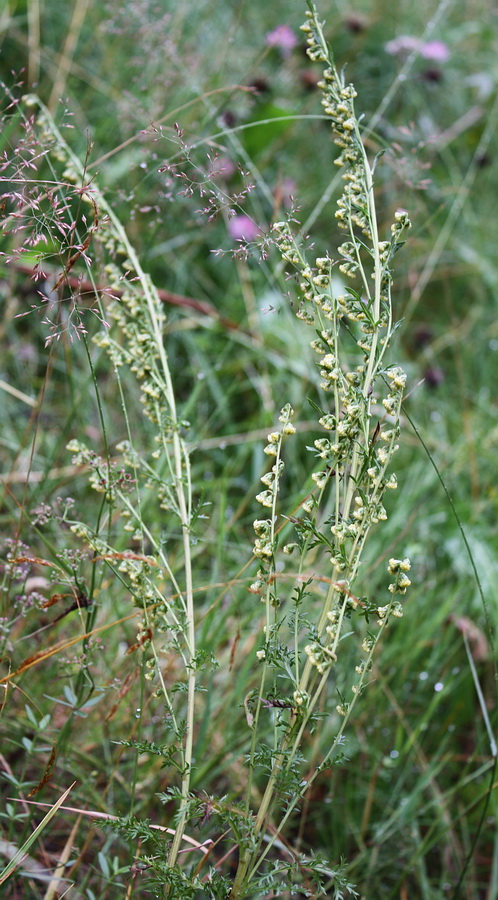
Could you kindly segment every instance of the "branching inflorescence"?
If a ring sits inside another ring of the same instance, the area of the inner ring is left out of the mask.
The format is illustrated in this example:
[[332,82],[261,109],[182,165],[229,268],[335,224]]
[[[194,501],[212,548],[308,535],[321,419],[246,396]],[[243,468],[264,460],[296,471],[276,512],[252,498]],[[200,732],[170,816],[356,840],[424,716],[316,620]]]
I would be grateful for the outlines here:
[[[113,567],[117,575],[127,583],[131,594],[144,613],[139,629],[137,646],[150,646],[149,675],[157,677],[174,738],[173,743],[181,776],[178,819],[168,858],[170,867],[174,868],[186,824],[193,748],[194,697],[196,688],[196,656],[191,549],[193,510],[189,452],[183,437],[185,424],[178,415],[174,388],[164,341],[165,319],[163,305],[150,278],[144,271],[124,228],[96,184],[86,184],[86,170],[67,144],[48,111],[36,97],[26,97],[27,106],[38,106],[37,126],[42,140],[56,151],[58,161],[65,164],[62,183],[69,192],[73,184],[82,201],[89,202],[94,214],[91,234],[101,260],[106,260],[105,317],[102,304],[100,317],[106,328],[93,339],[110,356],[119,385],[119,368],[126,365],[140,385],[143,412],[156,428],[155,446],[148,459],[134,449],[131,436],[116,447],[123,457],[124,467],[118,469],[109,456],[101,456],[77,439],[68,443],[75,464],[90,467],[90,486],[103,496],[109,515],[103,520],[111,523],[113,510],[118,509],[123,526],[142,546],[142,552],[128,554],[116,551],[102,525],[98,531],[81,522],[69,523],[72,532]],[[178,520],[182,553],[182,576],[173,571],[168,555],[157,534],[153,534],[142,517],[139,484],[153,490],[161,508],[169,511]],[[152,624],[175,648],[183,662],[186,684],[186,711],[181,722],[162,677],[156,648],[152,640]],[[72,257],[56,283],[57,288],[64,286]],[[164,595],[164,586],[171,584],[174,603]],[[78,255],[85,251],[90,241],[89,236],[79,244]],[[145,542],[152,551],[145,553]]]
[[[277,516],[279,488],[284,469],[283,446],[286,436],[294,434],[293,411],[288,405],[281,410],[279,429],[269,434],[265,452],[273,459],[271,470],[261,478],[265,488],[256,498],[268,512],[268,518],[256,519],[254,553],[260,564],[252,589],[267,607],[263,646],[256,654],[263,667],[253,729],[257,727],[265,691],[281,693],[287,677],[287,709],[274,711],[278,721],[271,750],[272,765],[261,804],[254,822],[254,848],[243,851],[232,897],[243,896],[275,838],[267,839],[265,851],[261,851],[261,834],[268,820],[276,815],[282,772],[292,772],[305,730],[309,727],[332,670],[337,670],[340,645],[355,613],[374,620],[377,627],[359,629],[359,654],[349,698],[337,690],[338,731],[320,765],[333,760],[354,704],[366,685],[377,643],[391,616],[402,616],[401,598],[409,585],[409,559],[389,559],[388,573],[391,577],[385,601],[357,597],[354,591],[371,527],[387,518],[383,500],[385,491],[397,489],[396,475],[387,471],[398,446],[401,406],[407,377],[398,365],[387,365],[386,354],[394,329],[391,298],[392,280],[391,263],[410,224],[406,211],[396,211],[388,240],[379,240],[373,183],[374,168],[367,157],[354,107],[355,90],[337,71],[313,5],[302,28],[307,40],[309,58],[325,66],[320,84],[324,112],[330,119],[335,143],[341,151],[334,163],[341,169],[344,186],[335,214],[338,227],[346,233],[335,261],[327,255],[309,263],[301,241],[294,236],[288,220],[273,224],[274,237],[284,262],[297,273],[300,299],[296,315],[316,332],[310,346],[317,352],[322,394],[319,422],[325,433],[310,449],[319,461],[319,469],[311,474],[314,485],[301,504],[301,516],[289,519],[296,536],[282,546],[283,555],[300,552],[291,613],[281,595],[280,532],[290,526]],[[308,552],[320,544],[329,560],[328,589],[318,611],[308,600],[315,575],[306,575]],[[277,834],[316,776],[316,771],[306,783],[296,780],[276,830]],[[338,295],[332,280],[335,267],[351,285]],[[251,765],[257,764],[256,741],[254,737]]]

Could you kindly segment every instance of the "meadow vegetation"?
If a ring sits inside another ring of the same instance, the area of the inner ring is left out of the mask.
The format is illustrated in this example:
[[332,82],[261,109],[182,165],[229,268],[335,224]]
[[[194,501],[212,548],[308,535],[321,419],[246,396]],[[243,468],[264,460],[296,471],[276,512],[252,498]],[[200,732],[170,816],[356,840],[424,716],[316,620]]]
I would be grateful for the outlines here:
[[496,227],[497,22],[485,0],[408,3],[305,4],[151,0],[7,0],[0,12],[1,120],[0,136],[2,345],[0,454],[2,464],[0,636],[1,891],[9,899],[350,897],[491,900],[498,898],[496,727],[497,520],[495,367],[498,357]]

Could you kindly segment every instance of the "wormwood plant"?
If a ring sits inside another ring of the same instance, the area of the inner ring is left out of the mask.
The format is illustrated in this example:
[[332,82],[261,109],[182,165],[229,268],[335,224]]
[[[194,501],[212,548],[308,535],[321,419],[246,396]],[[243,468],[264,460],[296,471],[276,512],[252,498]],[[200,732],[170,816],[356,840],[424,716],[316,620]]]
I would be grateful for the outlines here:
[[[406,377],[400,366],[388,363],[388,348],[395,329],[392,311],[392,261],[410,224],[406,211],[397,211],[388,236],[379,236],[374,191],[375,163],[368,160],[354,106],[355,91],[336,70],[314,6],[310,6],[304,30],[310,59],[324,66],[320,87],[324,112],[330,119],[344,185],[334,218],[346,237],[336,256],[326,255],[310,261],[305,241],[293,233],[293,219],[273,224],[272,238],[298,286],[297,317],[311,329],[321,378],[319,403],[313,403],[321,431],[310,450],[314,468],[298,507],[283,514],[280,497],[285,467],[285,444],[296,432],[293,409],[286,403],[264,450],[271,463],[257,499],[265,513],[254,522],[257,573],[249,591],[264,604],[264,627],[255,656],[257,683],[247,684],[244,728],[248,729],[245,796],[209,799],[212,821],[222,823],[228,856],[236,846],[239,860],[233,878],[212,857],[209,871],[179,855],[186,829],[193,829],[206,804],[191,790],[195,767],[196,714],[202,709],[203,673],[216,663],[198,647],[194,598],[193,547],[200,506],[195,504],[185,423],[179,412],[165,344],[163,306],[119,220],[42,105],[37,120],[46,144],[65,166],[64,177],[80,203],[89,203],[90,217],[80,216],[60,287],[73,265],[92,248],[107,281],[98,315],[106,325],[93,340],[111,359],[128,429],[128,439],[117,446],[123,464],[112,459],[108,446],[102,456],[75,437],[68,445],[74,463],[90,468],[90,485],[103,497],[96,527],[72,519],[70,530],[92,552],[94,565],[103,563],[127,588],[141,612],[137,643],[147,657],[148,678],[163,709],[163,729],[156,743],[137,741],[134,749],[160,756],[167,766],[171,785],[159,798],[174,805],[173,834],[167,848],[148,823],[125,817],[114,826],[126,839],[143,842],[140,863],[148,873],[155,896],[182,897],[342,896],[355,893],[342,868],[289,848],[281,839],[292,827],[294,815],[321,772],[344,761],[344,735],[359,698],[368,685],[376,649],[391,618],[403,615],[400,599],[409,587],[409,559],[389,559],[385,595],[363,596],[362,569],[371,528],[387,518],[383,493],[398,486],[390,465],[399,443],[400,413]],[[140,384],[142,409],[155,430],[154,448],[147,453],[134,445],[119,373],[126,366]],[[159,534],[143,512],[145,491],[152,491],[168,527]],[[160,662],[164,653],[175,654],[182,675],[169,685]],[[116,521],[134,538],[134,551],[124,551],[115,539]],[[311,734],[320,755],[311,772],[305,762]],[[349,285],[341,294],[334,289],[333,274],[337,268]],[[77,299],[72,312],[80,338],[86,339]]]
[[[252,743],[248,761],[250,776],[245,808],[249,810],[252,777],[261,766],[268,772],[259,808],[243,845],[231,897],[244,896],[254,890],[262,865],[292,814],[321,770],[338,760],[344,733],[356,702],[367,686],[375,650],[391,617],[402,616],[400,599],[409,585],[409,559],[389,559],[386,599],[357,596],[355,582],[361,582],[361,568],[371,527],[388,517],[383,504],[384,491],[397,489],[396,475],[387,471],[398,444],[401,405],[407,376],[400,367],[387,364],[386,354],[393,332],[391,262],[410,223],[406,211],[396,211],[388,240],[379,238],[373,186],[374,168],[366,155],[354,106],[355,91],[336,70],[315,9],[312,5],[302,29],[306,35],[310,60],[325,64],[320,87],[325,114],[331,119],[334,141],[341,151],[335,163],[341,170],[345,188],[337,204],[336,219],[347,238],[338,249],[339,258],[321,257],[310,263],[302,242],[293,235],[289,221],[274,223],[273,233],[283,260],[295,270],[300,294],[297,316],[315,331],[311,347],[317,352],[323,398],[316,410],[324,433],[309,449],[320,467],[311,476],[315,485],[287,524],[279,514],[279,493],[284,470],[284,443],[295,431],[291,406],[282,408],[279,428],[269,435],[265,452],[274,463],[262,479],[265,488],[256,498],[269,515],[254,522],[254,554],[261,564],[251,590],[262,597],[266,615],[262,645],[257,654],[262,674],[251,714]],[[323,697],[329,685],[334,685],[340,722],[315,771],[303,781],[301,752],[308,730],[318,727],[318,721],[330,705]],[[346,641],[357,641],[355,675],[347,694],[339,692],[339,672]],[[296,554],[295,585],[289,597],[288,581],[279,575],[279,556]],[[312,599],[317,576],[317,547],[322,551],[326,589],[321,604]],[[273,732],[268,742],[260,743],[259,727],[267,707],[273,710]],[[331,282],[335,266],[351,283],[344,295],[336,295]]]
[[[155,446],[148,457],[134,450],[129,422],[126,417],[129,439],[116,447],[122,455],[122,466],[111,460],[97,378],[88,352],[98,400],[106,451],[103,457],[80,440],[72,439],[67,446],[74,464],[90,468],[90,486],[103,496],[96,526],[64,518],[72,533],[90,550],[95,565],[102,560],[125,586],[144,615],[139,624],[136,647],[148,648],[149,680],[156,676],[172,738],[166,750],[162,744],[160,753],[180,776],[180,785],[173,793],[178,799],[178,810],[167,862],[175,892],[183,877],[175,868],[187,817],[192,758],[194,707],[197,672],[207,661],[196,655],[191,549],[194,523],[200,511],[193,508],[189,455],[183,436],[187,423],[179,420],[164,338],[165,315],[162,304],[122,226],[96,184],[89,181],[84,164],[74,155],[46,107],[34,95],[23,99],[31,115],[24,117],[25,131],[38,154],[27,152],[29,169],[36,170],[35,159],[47,162],[54,178],[43,183],[34,178],[23,195],[19,191],[6,195],[16,210],[4,222],[23,232],[32,215],[41,221],[40,207],[48,201],[52,215],[43,217],[44,227],[25,239],[21,251],[41,242],[50,244],[63,234],[66,263],[55,284],[55,292],[69,284],[69,274],[80,259],[89,263],[90,243],[107,283],[102,293],[95,284],[97,307],[92,309],[106,329],[93,340],[110,355],[125,417],[127,412],[118,370],[126,365],[140,384],[142,409],[156,429]],[[171,529],[180,536],[182,579],[172,568],[164,534],[153,534],[141,515],[141,487],[154,491],[161,510],[166,510],[178,524]],[[46,343],[57,342],[64,329],[87,344],[84,308],[78,295],[73,293],[69,312],[61,319],[59,299],[46,304],[45,322],[51,329]],[[166,634],[160,650],[174,649],[181,660],[186,679],[170,688],[165,685],[152,632]],[[131,535],[138,552],[124,553],[115,546],[113,524],[118,520]],[[173,704],[174,692],[185,697],[185,704]],[[75,705],[85,705],[91,698],[76,697]],[[54,165],[64,165],[62,178],[58,177]],[[65,221],[66,213],[73,217],[71,228]],[[148,829],[147,834],[152,841],[156,836]],[[37,107],[36,123],[31,110]],[[115,323],[110,332],[108,318]]]

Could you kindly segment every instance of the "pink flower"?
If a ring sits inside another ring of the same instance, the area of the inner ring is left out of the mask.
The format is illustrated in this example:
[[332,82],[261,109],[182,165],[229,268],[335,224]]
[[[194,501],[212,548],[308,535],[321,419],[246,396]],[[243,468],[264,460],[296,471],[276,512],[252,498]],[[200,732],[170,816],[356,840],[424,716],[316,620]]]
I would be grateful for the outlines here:
[[448,47],[443,41],[435,40],[422,44],[420,48],[420,55],[426,59],[442,63],[447,61],[451,55]]
[[256,239],[260,233],[260,229],[251,218],[244,214],[240,214],[231,218],[228,223],[228,230],[230,235],[234,240],[245,241],[251,241]]
[[298,39],[290,27],[285,24],[277,26],[273,31],[266,33],[266,42],[268,46],[280,49],[284,55],[288,55],[295,47],[298,43]]
[[388,54],[395,56],[408,53],[419,48],[420,42],[418,38],[407,35],[402,35],[390,41],[385,44],[384,48]]
[[288,209],[292,207],[297,186],[295,181],[291,178],[285,176],[277,185],[273,193],[277,204],[281,203],[283,207]]
[[386,52],[393,56],[406,55],[413,51],[417,51],[424,59],[442,63],[447,61],[450,57],[450,53],[447,45],[443,41],[436,40],[423,43],[420,39],[409,35],[401,35],[396,38],[388,42],[384,46]]
[[210,169],[209,173],[212,178],[221,178],[226,181],[229,180],[236,170],[236,168],[233,162],[229,157],[223,156],[215,156],[211,161]]

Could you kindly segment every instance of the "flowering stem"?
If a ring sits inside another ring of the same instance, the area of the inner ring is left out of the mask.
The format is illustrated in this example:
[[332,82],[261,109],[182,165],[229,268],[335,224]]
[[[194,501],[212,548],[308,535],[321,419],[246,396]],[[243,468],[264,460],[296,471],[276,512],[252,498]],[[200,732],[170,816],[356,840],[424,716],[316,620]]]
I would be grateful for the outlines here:
[[[196,683],[195,659],[196,649],[190,527],[192,512],[192,488],[189,455],[185,444],[181,437],[174,390],[163,335],[163,318],[161,302],[149,277],[143,270],[139,259],[121,223],[96,185],[92,184],[85,192],[91,198],[95,208],[106,214],[107,221],[103,228],[109,239],[125,253],[128,272],[132,271],[141,290],[142,296],[132,293],[135,320],[138,304],[145,338],[150,341],[152,349],[146,367],[151,379],[152,393],[158,403],[162,394],[168,414],[168,436],[159,415],[156,420],[160,430],[163,451],[173,476],[173,492],[176,498],[176,508],[181,524],[185,586],[183,599],[186,616],[185,630],[187,678],[187,710],[182,759],[181,797],[178,821],[168,858],[169,866],[175,865],[187,818],[193,747],[194,706]],[[49,111],[39,99],[33,96],[26,101],[39,107],[42,119],[54,137],[58,148],[63,151],[68,160],[67,177],[81,184],[85,171],[79,160],[64,140]],[[122,311],[127,306],[123,294],[120,312],[123,330],[131,345],[132,339],[126,330],[126,320]],[[130,348],[130,356],[141,350],[139,344]]]
[[[274,223],[273,229],[283,260],[296,268],[302,300],[296,314],[318,335],[310,345],[320,356],[319,367],[324,409],[319,421],[329,436],[315,440],[316,455],[326,462],[322,470],[311,475],[319,490],[307,495],[301,506],[309,518],[294,519],[300,547],[299,577],[309,549],[321,545],[329,556],[333,572],[325,598],[316,613],[316,622],[297,612],[304,597],[298,591],[289,638],[294,651],[294,664],[288,664],[288,648],[284,641],[278,642],[286,617],[275,615],[282,601],[274,595],[277,508],[281,455],[282,432],[271,433],[265,452],[277,458],[273,469],[261,479],[268,489],[257,496],[259,502],[271,509],[271,519],[254,522],[257,538],[253,549],[261,564],[254,592],[266,592],[265,650],[257,653],[259,659],[275,670],[274,692],[284,669],[291,676],[293,695],[270,705],[290,712],[273,711],[273,743],[269,775],[253,822],[252,843],[242,848],[231,898],[242,897],[300,799],[338,747],[357,700],[366,685],[375,650],[390,616],[401,616],[401,604],[391,596],[386,606],[356,597],[351,589],[360,569],[364,547],[372,525],[388,517],[381,501],[386,488],[396,488],[396,476],[386,476],[386,469],[397,448],[401,401],[406,377],[399,367],[381,370],[392,332],[390,261],[399,245],[399,236],[410,223],[405,212],[396,213],[390,240],[379,242],[372,167],[363,145],[353,102],[356,93],[352,85],[346,86],[335,68],[315,8],[311,5],[304,27],[311,61],[325,63],[321,87],[325,112],[331,117],[334,140],[342,151],[335,163],[343,169],[344,189],[336,214],[339,225],[350,237],[339,249],[338,270],[347,278],[359,278],[359,286],[336,298],[332,283],[333,262],[328,256],[317,259],[315,266],[309,265],[287,222]],[[352,698],[335,707],[342,720],[330,749],[306,785],[294,781],[299,750],[337,661],[346,623],[360,607],[377,618],[377,634],[367,631],[360,642],[363,654],[355,669],[359,677],[351,687]],[[295,790],[279,825],[261,854],[264,829],[289,785]],[[407,591],[409,560],[389,560],[388,573],[396,578],[387,588],[391,595]],[[389,424],[377,423],[372,431],[373,405],[379,402],[374,393],[376,383],[388,384],[389,393],[382,401]],[[361,351],[360,364],[352,367],[349,350],[343,350],[343,328]],[[301,664],[300,632],[305,622],[310,632],[305,664]],[[330,492],[332,482],[331,508],[322,515],[332,534],[332,540],[316,514]],[[257,742],[252,731],[251,780]],[[283,408],[279,421],[289,421]]]

